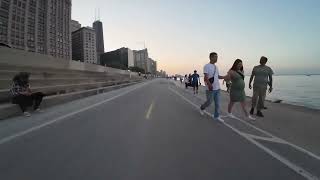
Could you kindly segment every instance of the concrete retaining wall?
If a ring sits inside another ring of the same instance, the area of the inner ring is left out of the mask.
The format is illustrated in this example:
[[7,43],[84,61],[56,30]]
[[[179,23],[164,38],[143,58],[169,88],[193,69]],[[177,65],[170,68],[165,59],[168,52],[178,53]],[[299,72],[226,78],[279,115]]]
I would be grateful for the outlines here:
[[[3,64],[19,66],[25,66],[43,68],[65,69],[72,70],[90,71],[99,72],[105,72],[119,74],[130,74],[130,72],[123,70],[107,67],[76,61],[63,59],[55,58],[51,56],[35,53],[9,48],[4,47],[0,47],[0,64]],[[131,72],[131,75],[137,75],[139,74],[135,73]]]

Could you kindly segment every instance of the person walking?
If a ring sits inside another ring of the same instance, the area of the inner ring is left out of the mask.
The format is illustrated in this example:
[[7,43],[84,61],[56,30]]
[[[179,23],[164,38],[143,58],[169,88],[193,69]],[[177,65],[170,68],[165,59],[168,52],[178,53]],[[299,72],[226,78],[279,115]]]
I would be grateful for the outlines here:
[[204,71],[203,69],[204,75],[204,79],[206,86],[206,97],[207,99],[205,103],[201,105],[200,110],[201,115],[204,115],[204,111],[214,100],[215,105],[215,109],[213,117],[216,121],[217,120],[221,122],[225,122],[221,118],[219,113],[220,109],[220,88],[219,79],[224,79],[227,77],[225,76],[220,76],[218,67],[215,65],[217,62],[218,58],[218,54],[214,52],[213,52],[209,54],[210,62],[204,66]]
[[232,118],[236,118],[235,117],[232,113],[232,111],[233,107],[236,102],[240,102],[242,109],[246,116],[247,117],[252,120],[255,120],[255,118],[251,117],[246,109],[246,102],[245,86],[243,66],[243,64],[242,60],[238,59],[236,59],[232,67],[229,71],[226,79],[231,81],[230,94],[230,101],[228,107],[228,116]]
[[42,100],[45,95],[43,93],[39,92],[33,93],[30,88],[29,82],[29,78],[30,74],[26,72],[20,72],[20,73],[14,76],[12,86],[10,92],[11,90],[12,98],[12,103],[14,104],[18,104],[20,108],[24,115],[28,117],[32,115],[27,111],[28,106],[33,106],[33,109],[37,112],[41,112],[40,107]]
[[188,86],[191,86],[192,80],[192,75],[190,73],[188,76],[188,82],[189,82]]
[[193,87],[194,94],[198,94],[199,84],[201,85],[199,73],[198,75],[196,70],[194,70],[194,74],[192,76],[192,83],[191,83]]
[[263,113],[260,111],[265,108],[264,103],[268,86],[269,84],[269,93],[271,93],[273,89],[273,79],[272,75],[274,74],[272,69],[270,67],[266,66],[267,61],[268,63],[268,58],[263,56],[260,59],[260,65],[254,67],[252,71],[251,78],[250,76],[249,88],[252,89],[251,85],[254,78],[253,88],[252,107],[250,111],[250,115],[254,114],[255,106],[257,109],[257,113],[256,115],[260,117],[264,117]]
[[184,78],[185,88],[187,89],[188,88],[189,80],[187,73]]

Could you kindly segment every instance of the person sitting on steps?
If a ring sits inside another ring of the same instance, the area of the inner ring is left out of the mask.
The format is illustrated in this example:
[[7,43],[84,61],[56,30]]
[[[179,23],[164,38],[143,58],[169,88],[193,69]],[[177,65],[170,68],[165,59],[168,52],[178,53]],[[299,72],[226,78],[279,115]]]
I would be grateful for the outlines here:
[[33,93],[30,88],[29,80],[30,74],[26,72],[20,72],[20,73],[14,76],[12,86],[10,92],[11,90],[12,98],[12,103],[15,104],[19,105],[20,108],[24,115],[28,117],[32,115],[27,111],[27,107],[33,106],[33,110],[37,112],[41,112],[40,107],[42,100],[45,95],[41,92],[37,92]]

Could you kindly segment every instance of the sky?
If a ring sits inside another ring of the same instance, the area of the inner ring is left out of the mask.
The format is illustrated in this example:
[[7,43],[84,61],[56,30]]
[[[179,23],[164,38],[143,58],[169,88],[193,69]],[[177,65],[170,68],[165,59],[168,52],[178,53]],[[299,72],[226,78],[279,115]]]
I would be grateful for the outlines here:
[[[262,55],[269,58],[268,65],[278,74],[320,73],[320,0],[212,0],[89,0],[72,0],[72,19],[79,21],[84,26],[92,26],[93,21],[98,17],[103,23],[104,33],[105,51],[111,51],[123,47],[127,47],[131,49],[143,49],[144,45],[148,48],[149,56],[158,62],[158,70],[162,69],[171,74],[186,74],[197,70],[201,73],[205,64],[209,62],[209,52],[217,52],[219,56],[218,65],[221,74],[226,73],[236,59],[243,59],[245,73],[249,74],[254,66],[259,64],[259,60]],[[94,15],[100,8],[100,17]]]

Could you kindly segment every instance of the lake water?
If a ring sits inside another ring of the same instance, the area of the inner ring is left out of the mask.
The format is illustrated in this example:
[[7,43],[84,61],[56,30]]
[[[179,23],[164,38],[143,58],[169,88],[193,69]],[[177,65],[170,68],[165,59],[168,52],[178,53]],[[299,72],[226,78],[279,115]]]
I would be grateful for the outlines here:
[[[283,100],[283,103],[287,103],[292,104],[309,107],[315,109],[320,109],[320,75],[305,76],[305,75],[290,75],[286,76],[273,76],[274,81],[273,86],[274,89],[272,93],[267,93],[266,99],[271,100]],[[245,77],[246,88],[245,90],[247,95],[251,97],[253,92],[248,87],[250,76]],[[226,86],[222,85],[222,81],[220,79],[221,89],[226,90]],[[202,84],[204,84],[202,76],[201,80]]]

